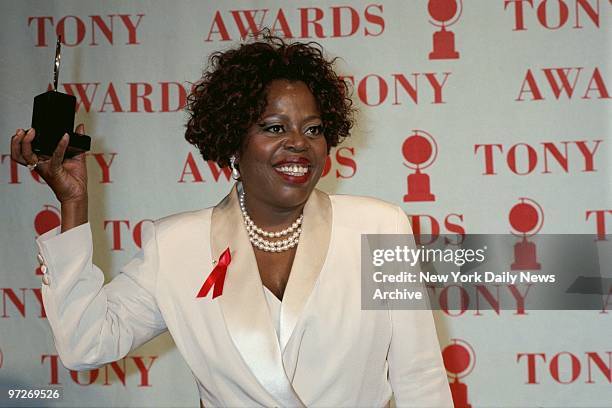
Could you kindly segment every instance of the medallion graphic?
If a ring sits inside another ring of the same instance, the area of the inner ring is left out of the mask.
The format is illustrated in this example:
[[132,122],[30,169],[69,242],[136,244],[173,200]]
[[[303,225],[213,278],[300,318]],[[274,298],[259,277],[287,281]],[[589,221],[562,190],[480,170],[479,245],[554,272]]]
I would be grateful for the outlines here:
[[[44,209],[37,214],[34,219],[34,228],[36,232],[37,236],[39,236],[57,227],[61,224],[60,210],[54,206],[50,205],[43,205]],[[35,272],[36,275],[43,275],[40,265]]]
[[514,245],[514,261],[511,265],[511,270],[539,270],[542,266],[537,262],[536,247],[535,243],[528,241],[527,237],[535,235],[542,227],[544,219],[544,214],[541,206],[533,200],[525,197],[519,197],[520,202],[514,205],[510,211],[509,216],[509,221],[513,229],[512,233],[517,236],[521,236],[522,240]]
[[60,217],[60,213],[59,209],[54,206],[50,205],[44,205],[44,209],[38,213],[35,217],[34,222],[34,227],[37,234],[39,236],[59,226],[61,222]]
[[446,27],[453,25],[460,18],[463,8],[461,0],[457,4],[457,0],[429,0],[428,5],[428,11],[430,15],[436,22],[430,20],[431,24],[437,27],[441,27],[441,29],[433,34],[433,49],[429,55],[429,59],[459,59],[459,54],[455,49],[455,37],[453,32],[446,30]]
[[407,176],[407,193],[403,198],[403,202],[428,201],[435,201],[435,197],[430,190],[430,179],[428,175],[420,172],[421,170],[427,168],[435,161],[438,151],[437,145],[434,138],[426,132],[421,130],[413,130],[414,134],[410,136],[403,142],[402,149],[402,153],[404,157],[410,164],[403,163],[407,167],[412,169],[416,172]]
[[454,380],[449,384],[452,396],[453,402],[455,408],[472,408],[468,401],[468,392],[467,385],[459,380],[467,375],[473,370],[475,363],[475,354],[473,348],[466,342],[462,340],[453,338],[450,344],[443,349],[442,354],[447,375]]

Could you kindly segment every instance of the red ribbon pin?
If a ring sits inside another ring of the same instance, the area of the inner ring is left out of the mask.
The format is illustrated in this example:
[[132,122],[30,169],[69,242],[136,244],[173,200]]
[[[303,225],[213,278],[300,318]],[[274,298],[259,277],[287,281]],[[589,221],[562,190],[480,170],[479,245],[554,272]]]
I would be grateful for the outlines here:
[[211,288],[214,286],[212,299],[213,299],[222,294],[227,268],[231,261],[230,250],[228,246],[220,256],[217,264],[212,271],[197,294],[196,298],[206,297]]

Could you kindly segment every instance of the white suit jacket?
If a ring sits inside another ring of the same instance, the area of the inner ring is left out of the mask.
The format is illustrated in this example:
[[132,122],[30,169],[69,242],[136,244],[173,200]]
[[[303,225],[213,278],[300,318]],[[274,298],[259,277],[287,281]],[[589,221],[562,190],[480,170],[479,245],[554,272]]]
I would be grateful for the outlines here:
[[[394,394],[397,406],[453,407],[431,311],[361,310],[360,281],[360,236],[364,233],[412,233],[407,218],[399,207],[371,198],[325,194],[315,189],[304,208],[303,230],[282,302],[278,339],[267,305],[253,250],[244,228],[235,185],[230,194],[215,207],[173,215],[157,221],[143,231],[142,251],[105,287],[103,272],[92,263],[92,239],[89,225],[85,224],[58,235],[56,230],[42,236],[36,241],[47,268],[49,284],[42,287],[43,301],[60,358],[67,368],[77,370],[91,369],[122,358],[130,351],[168,329],[195,377],[204,406],[260,406],[383,407]],[[220,255],[228,246],[232,255],[222,295],[212,300],[212,292],[203,298],[195,297]]]

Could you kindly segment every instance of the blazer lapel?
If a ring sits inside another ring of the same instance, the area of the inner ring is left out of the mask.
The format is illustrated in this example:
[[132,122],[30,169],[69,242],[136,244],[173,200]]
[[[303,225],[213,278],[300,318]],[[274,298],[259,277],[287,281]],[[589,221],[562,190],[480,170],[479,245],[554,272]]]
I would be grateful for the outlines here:
[[287,285],[284,294],[281,308],[280,337],[281,350],[284,351],[289,341],[305,305],[312,291],[326,258],[331,236],[332,212],[331,203],[328,195],[316,189],[312,193],[304,208],[304,216],[302,226],[302,232]]
[[226,273],[223,293],[218,298],[229,334],[249,369],[265,389],[283,406],[304,406],[295,392],[284,370],[281,353],[273,325],[269,316],[255,257],[243,221],[238,201],[238,184],[235,184],[230,193],[213,209],[210,240],[212,259],[217,260],[222,252],[229,246],[231,255],[231,260]]

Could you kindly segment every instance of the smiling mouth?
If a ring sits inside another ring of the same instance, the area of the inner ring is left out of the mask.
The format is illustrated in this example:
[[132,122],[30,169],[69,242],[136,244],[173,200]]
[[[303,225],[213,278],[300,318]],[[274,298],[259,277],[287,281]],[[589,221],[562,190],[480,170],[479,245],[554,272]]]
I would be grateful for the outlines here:
[[310,172],[309,166],[300,164],[291,164],[289,165],[282,165],[275,167],[276,171],[284,175],[295,177],[307,176]]

